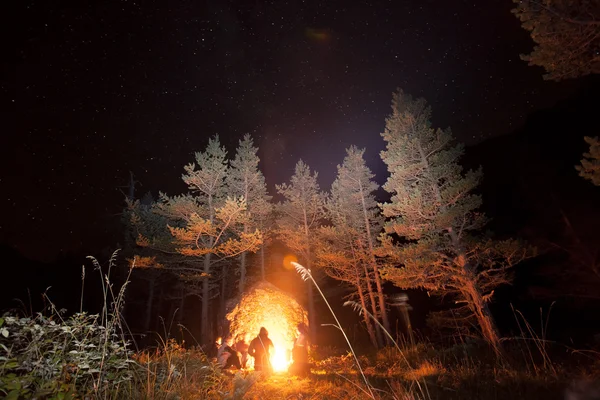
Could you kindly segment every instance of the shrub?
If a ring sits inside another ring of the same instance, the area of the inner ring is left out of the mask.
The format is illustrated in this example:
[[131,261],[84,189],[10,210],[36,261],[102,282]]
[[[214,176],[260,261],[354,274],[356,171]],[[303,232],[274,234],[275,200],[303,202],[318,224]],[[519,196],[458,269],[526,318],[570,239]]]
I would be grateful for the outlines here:
[[0,391],[8,398],[32,398],[47,397],[60,399],[74,397],[75,393],[83,394],[94,393],[98,394],[110,391],[133,379],[136,365],[130,358],[131,352],[113,329],[108,329],[99,323],[99,316],[79,313],[63,320],[58,312],[49,318],[39,313],[34,317],[26,318],[10,315],[6,315],[0,319]]

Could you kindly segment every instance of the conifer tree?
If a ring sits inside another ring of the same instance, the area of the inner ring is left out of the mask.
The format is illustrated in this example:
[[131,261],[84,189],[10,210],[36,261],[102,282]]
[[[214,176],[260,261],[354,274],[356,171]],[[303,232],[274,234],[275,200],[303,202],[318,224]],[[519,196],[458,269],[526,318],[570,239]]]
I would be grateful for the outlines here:
[[[499,242],[472,236],[485,222],[485,216],[477,210],[481,204],[481,197],[473,193],[482,176],[481,170],[463,173],[458,161],[463,152],[462,146],[452,144],[453,139],[450,130],[435,129],[430,126],[431,110],[423,99],[416,100],[399,90],[393,95],[392,114],[386,119],[386,129],[382,135],[387,145],[381,155],[389,170],[390,176],[383,188],[392,194],[391,202],[382,205],[383,213],[389,220],[384,227],[389,236],[383,236],[383,243],[389,254],[395,258],[395,265],[382,268],[382,275],[399,287],[406,288],[418,287],[437,292],[445,296],[454,296],[456,303],[462,305],[453,312],[473,318],[483,337],[500,353],[499,335],[488,305],[497,286],[510,281],[509,269],[528,255],[527,250],[514,241],[510,240]],[[399,246],[394,244],[389,234],[395,234],[409,243]]]
[[[324,206],[325,202],[325,195],[321,192],[317,179],[317,172],[312,173],[308,165],[301,160],[295,165],[295,172],[288,183],[276,185],[277,192],[282,195],[285,200],[277,206],[277,235],[285,243],[288,248],[297,254],[306,268],[312,270],[314,259],[314,245],[315,233],[321,224],[325,214]],[[312,286],[308,284],[309,320],[312,334],[315,338],[316,330],[313,290]]]
[[579,175],[585,179],[589,180],[596,186],[600,186],[600,141],[598,137],[586,137],[584,139],[590,146],[589,152],[584,153],[581,161],[581,165],[575,167],[579,171]]
[[[182,179],[188,185],[189,193],[172,197],[161,193],[157,202],[152,205],[153,217],[147,216],[143,219],[136,213],[133,221],[140,229],[138,245],[152,248],[168,254],[183,256],[174,259],[165,267],[178,274],[191,286],[201,285],[199,295],[202,301],[201,318],[201,334],[203,342],[209,340],[209,305],[219,287],[217,280],[223,277],[220,271],[213,268],[225,259],[238,256],[245,252],[258,250],[263,238],[258,230],[244,231],[244,227],[249,223],[246,200],[240,197],[230,197],[225,180],[228,169],[228,163],[225,150],[220,144],[216,136],[209,140],[206,150],[195,154],[196,162],[186,165]],[[165,223],[161,226],[169,233],[168,237],[159,229],[160,221]],[[152,230],[148,227],[157,228]]]
[[[238,197],[244,200],[247,206],[247,219],[243,226],[243,232],[246,234],[254,230],[259,229],[263,235],[268,228],[267,223],[268,217],[272,210],[272,206],[270,202],[271,198],[267,193],[267,189],[264,176],[258,166],[260,160],[257,154],[258,149],[254,146],[253,141],[250,135],[246,134],[239,142],[235,157],[230,164],[231,164],[226,181],[230,195]],[[243,252],[240,256],[239,272],[240,276],[238,290],[240,297],[243,293],[246,282],[247,258],[247,252]],[[261,256],[264,252],[264,241],[261,245]]]
[[547,71],[543,79],[559,81],[563,79],[575,78],[589,74],[600,73],[600,3],[596,1],[582,0],[512,0],[518,5],[512,11],[522,23],[522,27],[531,33],[532,38],[536,44],[530,55],[521,55],[522,59],[532,65],[543,67]]
[[[368,261],[366,252],[362,251],[356,241],[360,234],[347,224],[338,223],[334,226],[323,226],[318,231],[318,238],[315,243],[315,249],[316,257],[315,264],[329,276],[336,280],[350,284],[355,290],[354,294],[360,301],[361,307],[365,310],[370,310],[365,295],[365,286],[371,284],[371,278],[365,279],[364,268]],[[379,347],[382,341],[381,336],[377,337],[372,322],[367,312],[362,312],[364,322],[371,341],[375,347]],[[375,309],[373,315],[377,315]],[[372,302],[371,306],[376,305]]]
[[390,330],[378,262],[375,249],[376,240],[381,230],[382,220],[379,209],[373,194],[379,187],[373,179],[374,175],[366,165],[364,158],[364,150],[352,146],[346,150],[347,154],[342,164],[337,167],[338,172],[336,179],[332,185],[330,200],[328,206],[329,216],[335,227],[344,230],[348,228],[357,234],[354,238],[357,247],[356,251],[360,251],[365,270],[364,278],[369,291],[373,281],[376,288],[377,301],[373,308],[373,315],[381,317],[385,329]]

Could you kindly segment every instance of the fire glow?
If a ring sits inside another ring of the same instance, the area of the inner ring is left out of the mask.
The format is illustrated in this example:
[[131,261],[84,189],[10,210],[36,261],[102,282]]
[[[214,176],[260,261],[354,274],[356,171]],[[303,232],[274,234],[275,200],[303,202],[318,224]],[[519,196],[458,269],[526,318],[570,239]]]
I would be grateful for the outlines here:
[[270,360],[274,371],[279,372],[286,371],[291,363],[291,353],[296,335],[296,327],[301,322],[307,324],[307,313],[291,296],[268,283],[262,282],[248,292],[227,316],[230,323],[230,334],[234,338],[246,336],[250,340],[256,337],[261,327],[265,327],[274,346],[274,350]]

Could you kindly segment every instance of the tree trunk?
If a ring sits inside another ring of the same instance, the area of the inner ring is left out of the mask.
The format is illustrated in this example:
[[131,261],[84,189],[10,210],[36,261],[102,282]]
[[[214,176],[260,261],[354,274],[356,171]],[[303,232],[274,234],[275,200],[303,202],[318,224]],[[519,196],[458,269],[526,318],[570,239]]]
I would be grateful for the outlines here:
[[244,292],[246,279],[246,252],[242,252],[240,256],[240,278],[238,284],[238,293],[240,300],[242,297]]
[[[204,277],[202,284],[202,294],[201,317],[201,326],[200,333],[201,337],[200,340],[202,344],[207,344],[211,342],[210,335],[210,318],[209,314],[210,292],[210,287],[209,282],[211,270],[211,254],[209,251],[204,257],[203,267]],[[213,205],[213,196],[209,194],[208,199],[209,220],[213,225],[215,211]],[[212,236],[209,241],[209,248],[212,249],[215,244]]]
[[[239,298],[241,299],[242,298],[245,287],[246,279],[246,270],[247,256],[247,252],[245,251],[241,253],[240,258],[240,278],[238,288]],[[247,225],[244,225],[244,227],[243,231],[246,235],[248,233],[248,229]]]
[[[312,282],[308,281],[308,294],[309,316],[308,315],[311,337],[312,340],[315,341],[317,332],[314,299],[313,291]],[[312,256],[310,246],[310,238],[308,220],[306,212],[306,209],[303,210],[304,222],[304,233],[306,238],[306,242],[308,247],[306,250],[306,267],[310,272],[314,280],[315,278],[314,271],[312,271]]]
[[210,262],[211,260],[211,253],[207,253],[204,257],[204,265],[203,272],[207,274],[204,278],[202,282],[202,294],[201,317],[201,343],[206,344],[210,343],[209,334],[209,303],[210,301],[209,276],[211,268]]
[[497,356],[502,356],[502,350],[500,340],[500,336],[493,317],[481,293],[481,290],[476,281],[476,272],[474,267],[469,264],[464,250],[455,231],[449,227],[448,231],[453,245],[457,254],[457,262],[463,269],[465,274],[464,283],[459,289],[464,297],[475,316],[484,338],[493,348]]
[[[371,277],[369,276],[369,272],[367,266],[363,264],[366,282],[367,288],[368,293],[371,305],[372,312],[373,318],[378,318],[377,305],[374,293],[372,289]],[[377,336],[378,348],[382,346],[385,341],[383,337],[383,334],[380,326],[376,322],[375,327]]]
[[402,313],[403,320],[406,330],[406,332],[409,338],[410,342],[412,346],[415,346],[415,343],[412,329],[412,325],[411,323],[407,305],[405,304],[400,307],[401,315]]
[[148,295],[146,303],[146,307],[144,319],[143,331],[147,333],[150,329],[150,325],[152,314],[152,308],[155,286],[155,278],[153,277],[148,280]]
[[[307,280],[308,288],[308,294],[309,322],[311,337],[312,342],[316,341],[317,330],[316,329],[316,318],[314,301],[313,286],[313,282]],[[311,263],[310,259],[307,262],[307,268],[313,273],[311,267]],[[314,274],[313,277],[314,279]]]
[[[162,311],[164,303],[164,297],[163,295],[164,291],[162,287],[160,287],[158,298],[158,303],[156,307],[155,308],[155,312],[159,317],[162,313]],[[160,318],[155,318],[154,328],[155,326],[154,331],[156,332],[160,332],[161,328],[159,324]]]
[[[365,324],[371,341],[375,348],[379,348],[379,344],[375,335],[375,332],[373,328],[373,323],[365,311],[362,312],[364,318]],[[359,296],[362,308],[366,311],[367,309],[362,287],[358,283],[356,286]]]
[[219,325],[222,325],[222,321],[226,314],[226,295],[225,295],[227,288],[227,282],[228,266],[224,264],[223,269],[223,277],[221,281],[221,292],[219,298],[219,314],[217,318]]
[[[361,198],[365,227],[367,235],[367,239],[370,261],[371,261],[378,295],[379,304],[383,325],[389,334],[391,332],[386,307],[381,281],[381,279],[373,246],[371,233],[369,216],[366,208],[365,197],[363,191],[362,184],[359,180]],[[387,344],[391,344],[386,334],[385,341]]]
[[502,356],[502,349],[500,340],[500,336],[493,317],[488,306],[484,300],[479,289],[473,279],[470,279],[468,283],[463,286],[463,295],[469,303],[469,307],[475,316],[484,338],[493,349],[498,356]]
[[265,281],[265,249],[264,240],[263,243],[262,242],[260,252],[261,262],[261,280],[264,281]]
[[183,321],[184,310],[185,304],[186,294],[184,289],[182,289],[180,302],[179,303],[179,307],[178,314],[176,320],[178,323],[178,325],[181,325]]

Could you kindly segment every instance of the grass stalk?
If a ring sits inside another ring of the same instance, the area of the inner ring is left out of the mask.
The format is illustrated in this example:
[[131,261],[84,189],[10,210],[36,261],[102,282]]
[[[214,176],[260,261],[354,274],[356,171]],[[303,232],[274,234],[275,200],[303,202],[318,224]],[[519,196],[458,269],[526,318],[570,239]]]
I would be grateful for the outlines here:
[[365,383],[368,389],[371,398],[375,398],[372,387],[367,378],[362,368],[348,337],[345,332],[341,327],[341,324],[338,319],[335,313],[329,303],[326,297],[321,290],[319,286],[314,279],[310,271],[306,268],[300,264],[292,261],[291,263],[304,280],[310,280],[318,290],[321,296],[325,302],[336,322],[337,326],[342,333],[348,345],[355,360],[356,364]]

